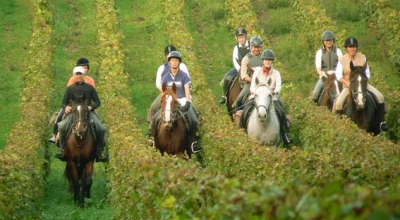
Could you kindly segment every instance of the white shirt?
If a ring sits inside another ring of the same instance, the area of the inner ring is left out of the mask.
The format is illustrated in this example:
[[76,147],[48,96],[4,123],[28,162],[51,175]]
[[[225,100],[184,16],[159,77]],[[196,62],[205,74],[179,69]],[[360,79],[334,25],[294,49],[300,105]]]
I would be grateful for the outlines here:
[[[274,95],[278,95],[280,93],[281,89],[281,82],[282,84],[280,72],[272,67],[271,68],[267,77],[263,71],[263,68],[257,68],[255,72],[253,73],[252,80],[250,87],[250,92],[253,93],[254,93],[257,85],[256,84],[256,78],[258,78],[259,82],[259,84],[262,83],[269,85]],[[269,84],[267,84],[267,82],[270,78],[271,79],[271,83]]]
[[[240,69],[240,64],[236,61],[239,60],[240,60],[238,54],[239,56],[238,46],[244,48],[249,46],[249,43],[246,39],[245,44],[245,46],[242,46],[242,45],[238,43],[238,44],[234,46],[233,51],[232,57],[234,66],[237,71],[238,69],[238,73]],[[243,57],[242,58],[243,60]]]

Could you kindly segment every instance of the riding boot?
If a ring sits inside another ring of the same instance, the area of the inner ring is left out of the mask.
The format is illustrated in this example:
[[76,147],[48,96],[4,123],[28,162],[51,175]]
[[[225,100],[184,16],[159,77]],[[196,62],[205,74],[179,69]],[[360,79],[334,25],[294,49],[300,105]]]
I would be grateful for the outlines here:
[[103,154],[104,146],[101,142],[101,144],[98,144],[97,149],[96,162],[108,162],[108,157],[104,155]]
[[377,104],[378,112],[378,118],[380,122],[380,127],[381,131],[388,131],[388,127],[385,121],[384,116],[386,112],[385,109],[385,103],[379,103]]
[[55,156],[57,158],[61,160],[62,161],[66,161],[66,159],[64,151],[64,145],[63,143],[61,144],[60,142],[60,146],[59,151]]
[[58,132],[58,126],[56,122],[53,129],[53,133],[52,137],[47,141],[54,144],[58,144],[56,143],[57,139],[56,141],[56,136]]
[[287,125],[287,121],[286,120],[282,120],[281,130],[282,132],[282,138],[285,146],[286,145],[287,145],[291,143],[291,140],[289,138],[289,132],[288,132],[289,130]]
[[227,100],[227,97],[226,96],[229,89],[229,81],[225,79],[224,78],[223,91],[223,97],[222,95],[220,101],[219,99],[219,104],[223,104],[222,105],[226,104]]

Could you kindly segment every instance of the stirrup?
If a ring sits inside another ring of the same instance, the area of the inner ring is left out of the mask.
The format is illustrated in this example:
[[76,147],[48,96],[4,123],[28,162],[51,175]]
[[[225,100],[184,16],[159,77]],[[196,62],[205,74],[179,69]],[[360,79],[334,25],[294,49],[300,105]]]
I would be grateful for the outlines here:
[[198,146],[197,145],[198,149],[198,150],[193,149],[196,147],[197,141],[194,141],[193,143],[192,141],[191,148],[192,153],[197,153],[201,151],[201,148]]
[[221,99],[219,100],[219,104],[224,105],[226,104],[227,100],[226,96],[221,96]]
[[383,132],[388,131],[388,129],[387,125],[385,121],[384,121],[380,123],[380,130]]

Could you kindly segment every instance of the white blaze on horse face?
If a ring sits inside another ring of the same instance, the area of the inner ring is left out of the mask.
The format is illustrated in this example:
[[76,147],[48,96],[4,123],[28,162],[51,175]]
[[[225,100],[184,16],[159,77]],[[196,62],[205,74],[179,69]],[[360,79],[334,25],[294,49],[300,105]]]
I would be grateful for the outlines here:
[[361,80],[362,82],[362,78],[363,77],[359,76],[357,78],[358,85],[357,90],[357,94],[355,98],[355,100],[357,104],[357,106],[361,109],[363,109],[365,106],[364,99],[362,91],[362,85],[360,84],[362,84]]
[[267,114],[267,111],[269,107],[270,101],[269,97],[271,94],[271,90],[265,85],[260,85],[256,88],[255,93],[256,95],[254,101],[255,99],[255,103],[258,113],[258,117],[261,119],[266,118]]
[[[81,113],[82,115],[82,106],[78,105],[77,108],[78,114],[78,118],[81,119],[82,117]],[[77,128],[78,130],[81,126],[81,120],[79,120],[77,124]]]
[[171,108],[172,96],[168,95],[166,101],[165,114],[164,119],[167,123],[168,122],[171,120]]

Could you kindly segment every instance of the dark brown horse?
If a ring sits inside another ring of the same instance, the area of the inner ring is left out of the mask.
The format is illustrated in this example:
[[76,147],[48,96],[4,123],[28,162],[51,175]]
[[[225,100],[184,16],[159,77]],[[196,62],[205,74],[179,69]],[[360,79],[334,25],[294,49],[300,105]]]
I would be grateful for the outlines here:
[[373,132],[375,136],[381,132],[380,127],[380,122],[378,119],[378,113],[376,104],[373,97],[371,95],[367,90],[368,83],[368,79],[365,73],[367,63],[363,66],[354,66],[352,61],[350,64],[351,71],[350,76],[350,90],[344,110],[345,114],[353,121],[357,124],[359,128],[364,129],[368,132]]
[[69,182],[69,192],[74,193],[74,200],[78,205],[80,207],[84,208],[84,197],[90,198],[90,193],[92,182],[93,167],[96,151],[95,141],[90,123],[89,112],[88,106],[86,104],[86,95],[84,94],[79,102],[73,94],[71,98],[72,102],[72,117],[73,123],[71,128],[68,132],[65,143],[65,155],[67,159],[66,166],[66,170],[65,174]]
[[240,79],[239,75],[236,75],[232,80],[229,86],[229,89],[226,96],[227,96],[227,100],[226,105],[228,113],[233,121],[234,121],[234,116],[236,112],[234,108],[232,106],[234,102],[235,102],[241,91]]
[[337,80],[335,75],[333,71],[329,72],[328,70],[327,74],[327,78],[324,83],[324,87],[323,88],[320,96],[318,100],[318,105],[321,106],[327,106],[328,110],[332,110],[334,101],[335,99],[340,93],[342,89],[342,84]]
[[184,156],[186,152],[190,159],[191,153],[188,138],[188,129],[184,119],[186,113],[180,111],[178,106],[180,105],[176,94],[176,86],[174,83],[171,88],[167,88],[165,82],[162,86],[162,96],[160,101],[161,103],[161,108],[158,116],[152,124],[151,131],[152,135],[154,138],[154,144],[156,148],[160,151],[163,156],[165,151],[167,154],[172,155]]

